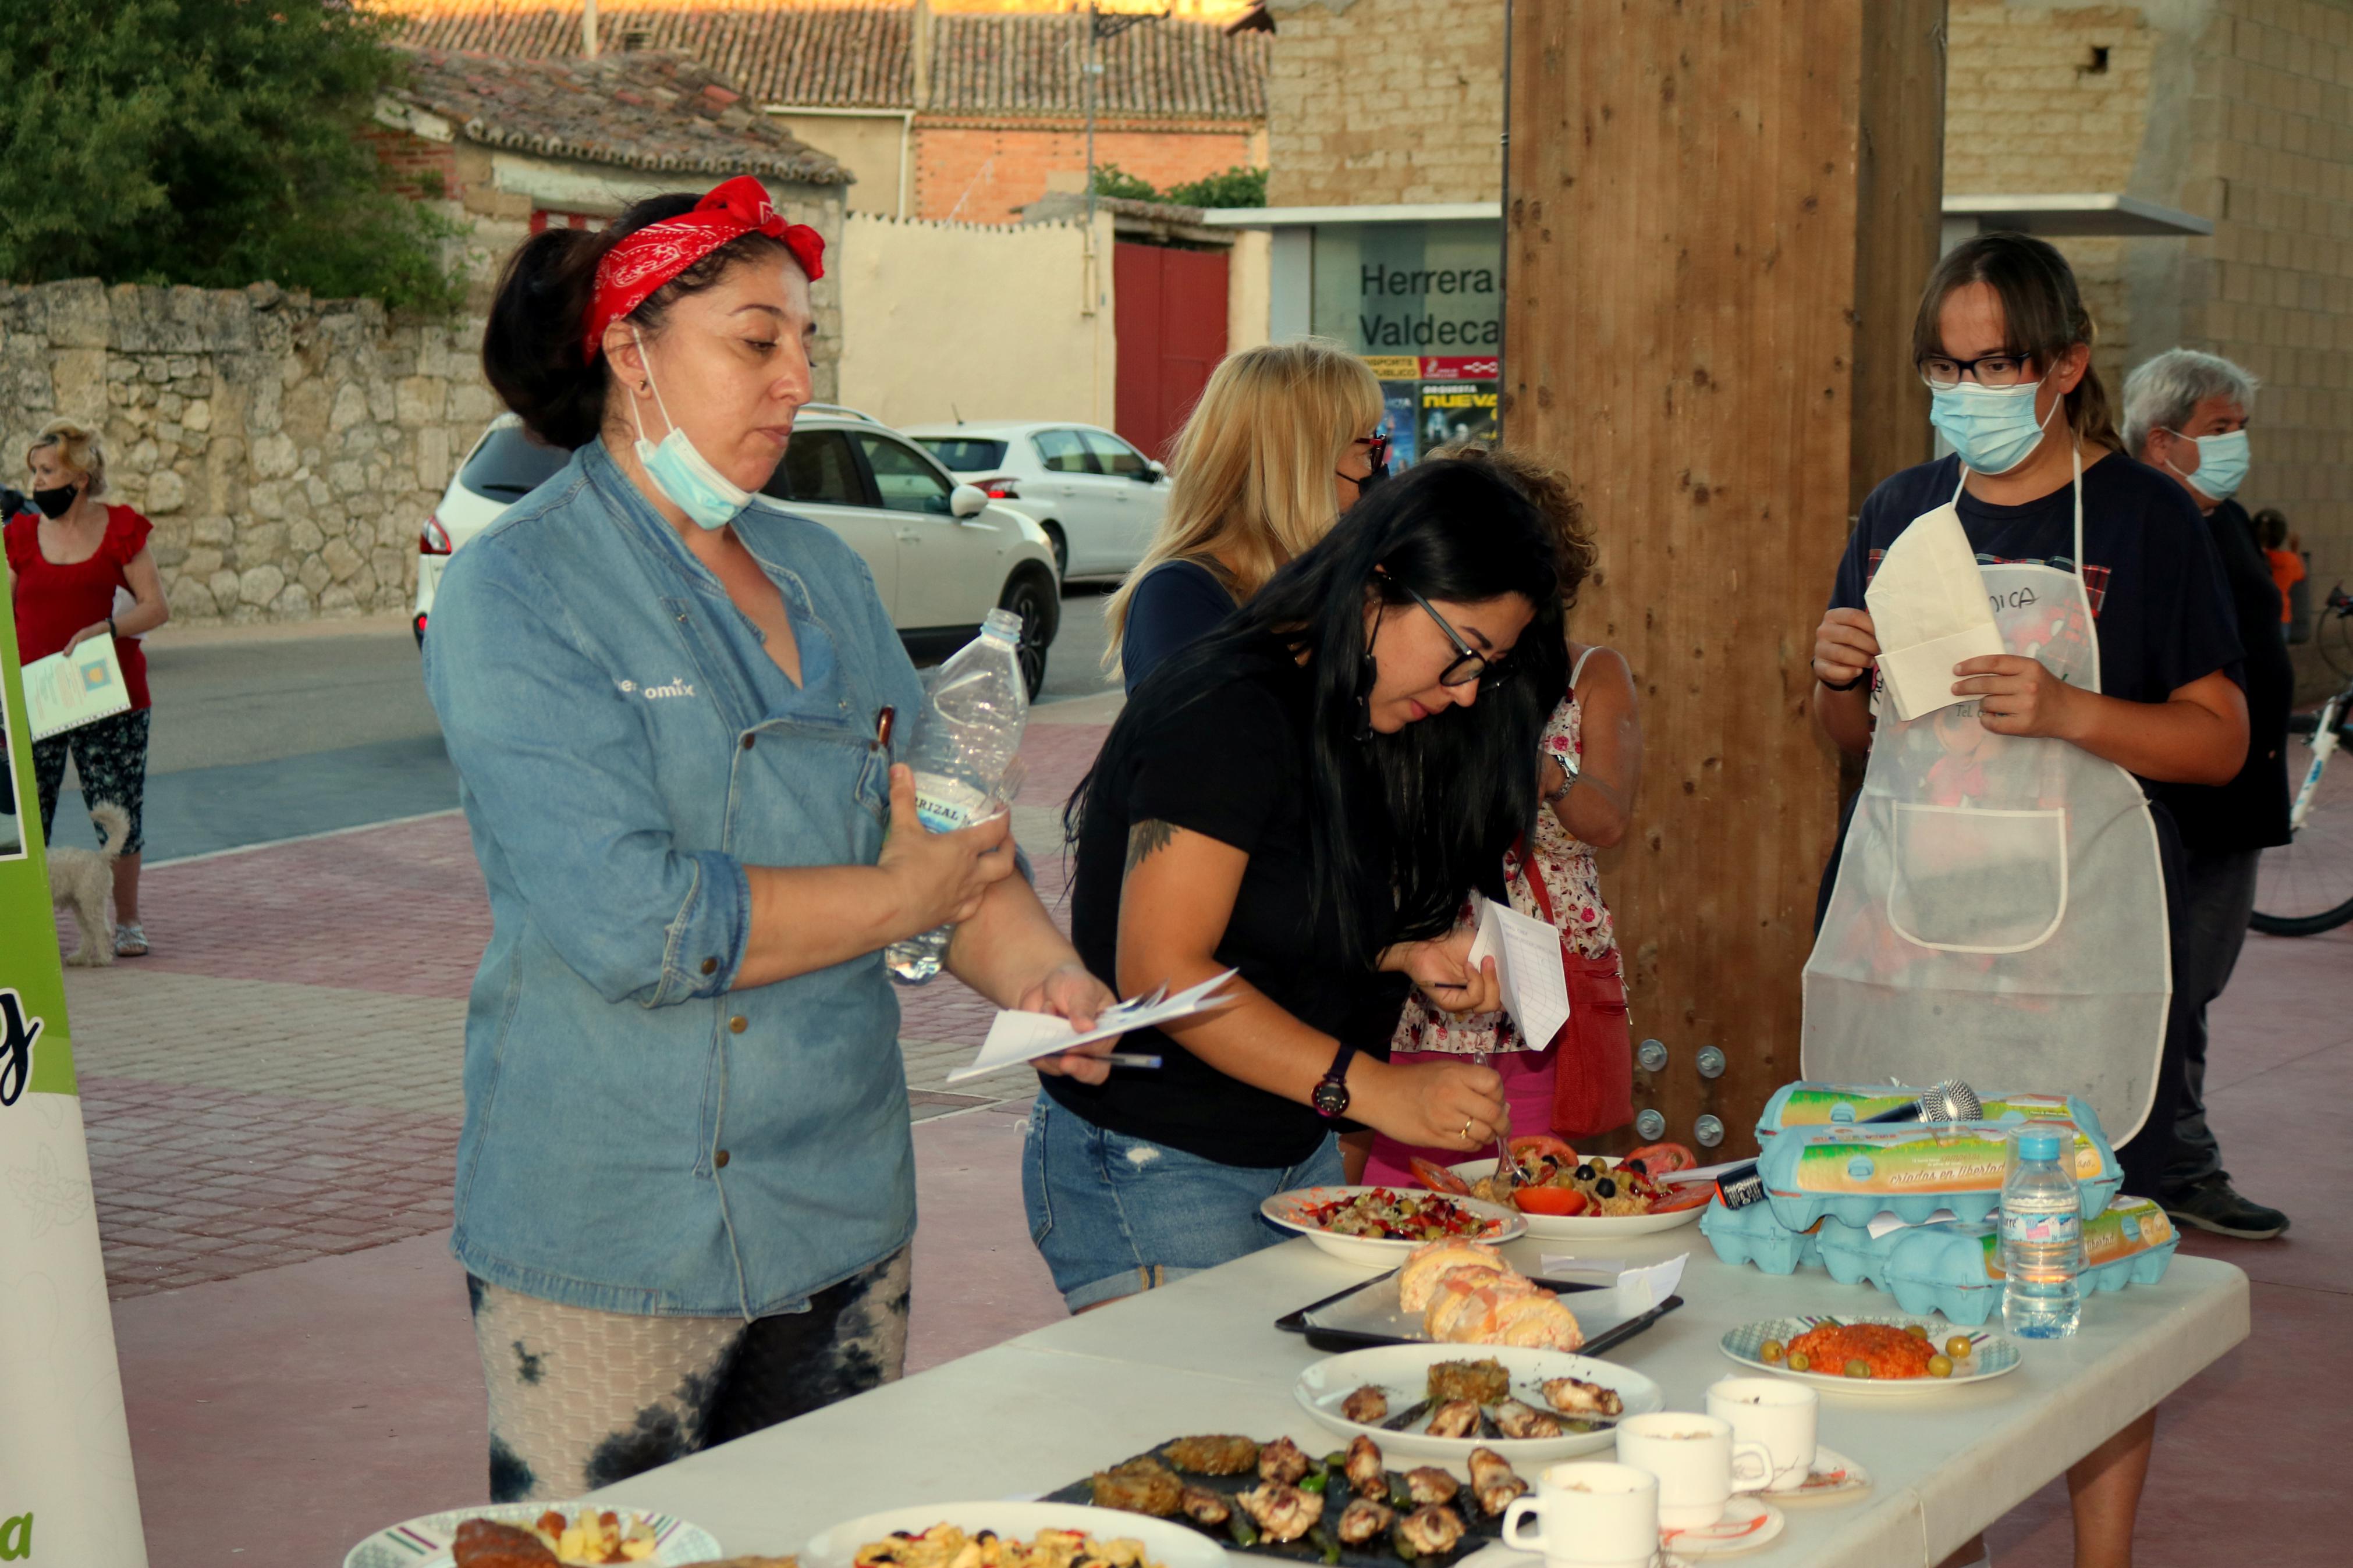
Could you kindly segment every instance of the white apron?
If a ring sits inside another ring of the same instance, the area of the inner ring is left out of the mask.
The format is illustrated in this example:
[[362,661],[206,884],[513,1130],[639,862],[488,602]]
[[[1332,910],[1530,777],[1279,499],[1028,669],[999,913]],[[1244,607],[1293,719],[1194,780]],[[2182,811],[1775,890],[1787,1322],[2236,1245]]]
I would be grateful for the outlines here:
[[[2140,784],[2125,770],[2063,740],[1998,735],[1982,728],[1973,700],[1905,722],[1883,703],[1832,894],[1804,976],[1801,1069],[1810,1080],[1924,1084],[1956,1076],[1984,1090],[2078,1094],[2094,1108],[2111,1142],[2121,1145],[2143,1125],[2154,1097],[2171,990],[2167,902],[2157,830]],[[2007,652],[2035,658],[2073,686],[2100,691],[2098,641],[2084,583],[2080,452],[2074,478],[2074,574],[2037,563],[1980,567]]]

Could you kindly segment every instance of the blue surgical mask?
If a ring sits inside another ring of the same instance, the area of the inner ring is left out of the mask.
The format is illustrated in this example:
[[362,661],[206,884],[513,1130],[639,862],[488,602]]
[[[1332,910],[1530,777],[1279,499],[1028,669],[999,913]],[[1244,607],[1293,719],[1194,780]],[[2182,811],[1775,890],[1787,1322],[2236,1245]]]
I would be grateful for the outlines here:
[[[1991,476],[2005,473],[2025,461],[2042,439],[2050,414],[2038,420],[2033,410],[2040,382],[1996,389],[1964,381],[1952,388],[1932,388],[1932,424],[1954,447],[1966,467],[1976,473]],[[2057,412],[2063,398],[2053,400],[2052,415]]]
[[2243,481],[2252,460],[2248,434],[2242,430],[2197,437],[2180,437],[2193,440],[2200,452],[2197,468],[2185,474],[2168,461],[2167,465],[2194,486],[2200,493],[2218,502],[2229,500]]
[[733,484],[697,450],[682,428],[671,422],[634,327],[631,332],[647,366],[648,386],[654,392],[658,407],[671,428],[658,446],[647,439],[636,402],[630,405],[638,430],[634,451],[657,488],[702,528],[712,531],[725,527],[759,498]]

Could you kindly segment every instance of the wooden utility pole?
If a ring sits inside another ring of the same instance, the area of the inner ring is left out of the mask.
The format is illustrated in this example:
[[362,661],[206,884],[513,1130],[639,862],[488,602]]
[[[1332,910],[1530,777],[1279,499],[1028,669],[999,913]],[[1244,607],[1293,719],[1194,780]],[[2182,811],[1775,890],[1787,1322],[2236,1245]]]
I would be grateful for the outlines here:
[[1718,1157],[1747,1152],[1762,1100],[1798,1073],[1801,969],[1810,950],[1816,890],[1837,830],[1839,762],[1810,720],[1811,641],[1856,510],[1879,479],[1930,455],[1926,394],[1910,363],[1910,321],[1938,245],[1944,82],[1944,0],[1518,0],[1511,19],[1504,419],[1508,443],[1566,462],[1601,542],[1600,569],[1574,616],[1577,636],[1619,648],[1632,664],[1641,699],[1648,764],[1633,838],[1603,867],[1628,964],[1635,1039],[1659,1042],[1664,1065],[1637,1071],[1637,1107],[1662,1113],[1664,1135],[1696,1145],[1715,1118]]

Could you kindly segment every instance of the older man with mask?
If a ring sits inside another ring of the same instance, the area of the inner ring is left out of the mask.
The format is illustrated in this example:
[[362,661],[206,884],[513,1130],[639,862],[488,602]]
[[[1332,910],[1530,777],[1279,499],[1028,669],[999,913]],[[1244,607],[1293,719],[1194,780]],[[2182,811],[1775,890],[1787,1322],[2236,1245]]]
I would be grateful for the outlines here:
[[2247,513],[2232,499],[2249,468],[2248,422],[2258,383],[2239,365],[2212,354],[2175,348],[2138,366],[2126,381],[2124,430],[2128,451],[2180,483],[2205,516],[2221,563],[2245,652],[2244,676],[2251,740],[2246,759],[2236,778],[2219,787],[2164,784],[2156,793],[2177,820],[2185,853],[2183,920],[2192,936],[2181,947],[2195,959],[2174,975],[2176,990],[2197,1008],[2186,1051],[2186,1077],[2161,1202],[2177,1220],[2219,1234],[2253,1239],[2274,1237],[2288,1228],[2287,1215],[2247,1199],[2232,1189],[2206,1116],[2203,1095],[2208,1040],[2207,1007],[2228,984],[2248,929],[2263,849],[2288,842],[2284,732],[2295,681],[2279,634],[2280,598]]

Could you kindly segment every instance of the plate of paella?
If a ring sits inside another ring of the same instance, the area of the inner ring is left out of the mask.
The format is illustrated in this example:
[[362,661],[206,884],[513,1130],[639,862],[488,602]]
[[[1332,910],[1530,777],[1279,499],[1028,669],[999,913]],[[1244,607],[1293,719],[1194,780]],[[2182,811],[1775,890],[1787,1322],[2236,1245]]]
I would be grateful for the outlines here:
[[1960,1385],[1982,1383],[2015,1371],[2021,1361],[2016,1343],[1997,1331],[1957,1327],[1939,1318],[1907,1315],[1797,1315],[1757,1321],[1727,1331],[1719,1342],[1724,1353],[1742,1365],[1837,1393],[1876,1396],[1928,1394]]

